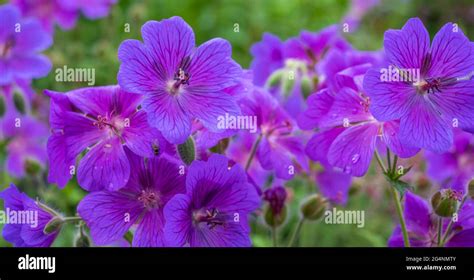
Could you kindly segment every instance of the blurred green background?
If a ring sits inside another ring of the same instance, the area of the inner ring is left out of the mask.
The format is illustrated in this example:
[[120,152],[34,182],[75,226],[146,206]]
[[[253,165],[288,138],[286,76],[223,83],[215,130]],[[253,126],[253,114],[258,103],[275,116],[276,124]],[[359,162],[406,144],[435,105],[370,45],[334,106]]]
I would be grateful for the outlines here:
[[[96,85],[117,84],[116,75],[118,70],[117,49],[122,41],[129,38],[140,39],[140,27],[148,20],[159,20],[177,15],[182,17],[193,27],[198,45],[214,37],[221,37],[230,41],[233,47],[233,58],[247,69],[252,59],[249,50],[252,45],[260,40],[264,32],[270,32],[284,39],[298,35],[301,30],[315,31],[332,24],[340,23],[350,7],[350,0],[231,0],[199,1],[119,0],[108,17],[92,21],[82,17],[75,28],[69,31],[55,30],[53,46],[45,52],[53,60],[54,67],[49,76],[33,82],[39,98],[35,108],[40,113],[48,103],[41,102],[43,89],[53,89],[57,91],[65,91],[85,86],[87,83],[55,83],[54,74],[55,67],[93,67],[96,72]],[[352,189],[347,209],[365,210],[365,228],[359,229],[354,225],[327,225],[323,223],[308,223],[304,225],[298,245],[303,246],[384,246],[395,225],[395,212],[389,196],[387,183],[380,179],[373,168],[364,180],[357,180]],[[357,48],[363,50],[375,50],[382,47],[383,33],[390,28],[401,28],[408,18],[418,16],[422,19],[432,35],[447,21],[457,22],[472,41],[474,37],[474,0],[448,1],[421,0],[417,1],[397,1],[387,0],[380,3],[365,15],[358,30],[347,35],[348,40]],[[67,215],[74,215],[76,204],[86,193],[73,181],[62,191],[55,186],[46,184],[46,171],[36,172],[21,180],[11,178],[4,172],[0,176],[0,187],[5,188],[11,181],[32,197],[37,197]],[[286,244],[297,222],[299,200],[317,189],[312,178],[300,178],[286,184],[293,192],[290,204],[290,219],[279,231],[279,244]],[[270,231],[264,226],[256,222],[252,235],[255,246],[271,246]],[[75,229],[74,225],[66,225],[54,246],[71,246]],[[412,176],[412,184],[417,188],[426,187],[426,183],[420,184],[417,176]],[[4,162],[4,144],[0,148],[0,162]],[[9,246],[0,236],[0,246]],[[130,25],[130,33],[124,32],[126,23]],[[239,32],[234,32],[235,23],[239,25]]]

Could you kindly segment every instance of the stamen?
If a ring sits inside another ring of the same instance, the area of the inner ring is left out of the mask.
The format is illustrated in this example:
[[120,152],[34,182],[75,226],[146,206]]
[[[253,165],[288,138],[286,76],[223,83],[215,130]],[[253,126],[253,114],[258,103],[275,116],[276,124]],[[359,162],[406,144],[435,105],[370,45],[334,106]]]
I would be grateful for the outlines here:
[[196,224],[202,223],[206,223],[207,227],[208,225],[211,230],[217,226],[225,226],[226,219],[224,214],[219,213],[218,209],[213,207],[214,208],[206,209],[202,209],[197,211],[193,213],[193,219]]
[[142,190],[141,194],[139,195],[138,199],[148,211],[149,210],[156,208],[160,206],[160,199],[158,195],[154,192],[149,190]]

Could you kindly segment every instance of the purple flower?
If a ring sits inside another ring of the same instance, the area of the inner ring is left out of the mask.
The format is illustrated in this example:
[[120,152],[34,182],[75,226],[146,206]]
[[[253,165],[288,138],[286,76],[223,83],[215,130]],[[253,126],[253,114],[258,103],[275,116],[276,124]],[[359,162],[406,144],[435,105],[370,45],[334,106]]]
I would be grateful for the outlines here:
[[284,66],[283,43],[278,37],[272,34],[266,33],[263,36],[262,41],[257,43],[252,46],[250,51],[253,57],[250,68],[253,70],[254,77],[253,78],[254,84],[260,86],[264,86],[268,78],[274,71],[279,69]]
[[[298,37],[291,38],[284,42],[282,42],[276,37],[270,34],[265,34],[262,41],[252,46],[252,53],[254,57],[251,67],[254,72],[254,81],[256,85],[262,86],[264,85],[271,86],[270,92],[276,97],[283,107],[291,117],[296,118],[306,107],[305,99],[308,94],[315,91],[319,86],[317,81],[322,79],[322,73],[320,70],[320,64],[329,50],[348,51],[351,47],[340,34],[336,25],[334,25],[321,30],[316,33],[305,31],[301,32]],[[273,84],[280,84],[275,88]]]
[[48,129],[46,125],[33,117],[28,115],[10,114],[2,122],[1,127],[2,133],[8,142],[7,146],[6,169],[12,176],[19,178],[24,177],[27,164],[34,162],[39,164],[40,166],[45,167],[47,162],[47,155],[45,150],[48,133]]
[[287,198],[287,193],[284,187],[280,186],[275,186],[273,187],[265,190],[263,194],[263,199],[269,203],[272,211],[273,215],[279,215],[281,212],[285,204],[285,202]]
[[249,235],[250,229],[248,223],[248,214],[259,207],[260,199],[254,187],[248,182],[244,170],[238,165],[230,166],[227,158],[217,154],[210,157],[207,162],[195,161],[189,166],[186,179],[186,194],[178,194],[171,199],[165,207],[164,214],[167,219],[164,232],[167,240],[171,246],[212,247],[230,247],[251,246]]
[[170,216],[163,215],[163,208],[174,195],[185,192],[185,177],[184,172],[180,172],[180,166],[177,160],[167,156],[153,157],[144,159],[127,150],[131,168],[131,175],[126,186],[118,191],[100,191],[89,194],[81,201],[78,207],[78,213],[85,220],[91,231],[91,236],[96,245],[105,245],[120,240],[133,225],[138,225],[134,234],[133,246],[142,247],[160,247],[166,245],[163,230],[165,222]]
[[[474,45],[455,24],[448,23],[437,33],[430,47],[430,37],[422,22],[417,17],[409,20],[401,30],[390,30],[385,33],[384,44],[389,66],[399,70],[400,75],[405,77],[404,81],[383,80],[382,69],[375,68],[368,71],[364,80],[364,88],[371,101],[370,112],[380,121],[400,120],[400,138],[405,146],[423,148],[436,152],[442,152],[449,149],[453,141],[453,127],[458,126],[465,130],[474,131],[474,81],[472,77],[474,69]],[[416,73],[413,75],[405,75],[408,73]]]
[[0,86],[10,84],[16,79],[24,79],[39,78],[47,75],[52,67],[51,63],[47,57],[38,53],[49,47],[52,43],[52,39],[50,35],[43,30],[39,22],[33,19],[22,19],[19,11],[15,6],[7,4],[0,6],[0,40],[0,78]]
[[110,7],[118,1],[115,0],[12,0],[12,3],[19,7],[23,15],[27,17],[33,17],[39,19],[42,25],[49,33],[53,33],[55,24],[57,24],[64,30],[69,30],[75,26],[81,10],[87,18],[94,19],[106,16],[109,12]]
[[44,228],[53,217],[52,213],[50,213],[44,210],[32,199],[25,194],[20,192],[12,183],[11,186],[0,193],[0,199],[3,199],[6,213],[16,213],[17,217],[21,212],[25,217],[29,217],[32,219],[28,221],[22,221],[22,223],[18,220],[14,221],[12,220],[3,227],[3,238],[17,247],[48,247],[53,243],[59,232],[59,229],[49,234],[44,234]]
[[441,188],[451,188],[466,195],[468,183],[474,178],[474,138],[472,134],[464,132],[460,130],[454,130],[454,142],[451,148],[447,152],[440,154],[428,151],[424,154],[427,161],[427,173],[430,178],[441,184]]
[[308,162],[305,156],[303,143],[301,137],[293,136],[295,131],[293,123],[291,119],[271,95],[271,94],[260,88],[255,87],[246,99],[241,100],[242,112],[247,116],[256,118],[257,122],[257,133],[253,133],[249,131],[242,132],[245,134],[250,134],[254,141],[259,141],[256,150],[256,156],[263,169],[275,171],[276,177],[287,180],[292,178],[300,166],[307,171],[309,169]]
[[285,58],[297,59],[304,61],[314,69],[316,65],[324,56],[328,50],[335,50],[346,51],[351,49],[350,45],[340,34],[339,30],[340,26],[332,25],[325,28],[316,33],[307,31],[302,31],[298,37],[292,38],[285,42],[283,49],[283,51]]
[[406,147],[401,144],[399,134],[399,121],[380,122],[375,119],[369,111],[372,102],[365,94],[362,88],[362,77],[371,64],[361,64],[340,71],[333,77],[327,77],[334,80],[334,85],[309,96],[308,101],[308,110],[304,112],[298,120],[299,126],[303,129],[310,129],[317,128],[318,132],[308,141],[306,152],[312,160],[319,161],[325,166],[331,166],[338,167],[344,172],[353,176],[363,176],[367,171],[376,148],[384,152],[386,146],[397,155],[403,158],[411,157],[417,153],[419,149]]
[[46,94],[51,97],[51,105],[50,122],[52,133],[48,140],[47,148],[50,161],[49,181],[57,184],[61,187],[65,186],[75,171],[75,164],[77,156],[87,149],[86,155],[80,160],[77,170],[78,182],[80,186],[89,191],[95,191],[104,189],[117,190],[123,187],[128,181],[130,174],[130,164],[124,150],[125,145],[134,153],[144,157],[150,157],[154,155],[154,147],[158,147],[161,136],[157,130],[149,127],[145,111],[137,109],[142,100],[141,95],[129,93],[122,90],[117,86],[105,86],[74,90],[64,94],[47,90]]
[[240,111],[232,95],[227,93],[225,89],[234,86],[242,76],[241,67],[231,59],[231,45],[224,39],[213,39],[195,48],[194,34],[191,28],[179,17],[173,17],[159,22],[149,21],[142,28],[143,44],[136,40],[127,40],[122,43],[119,49],[118,56],[121,62],[118,78],[119,83],[125,90],[145,95],[143,107],[147,113],[150,124],[158,129],[169,142],[176,144],[184,142],[191,133],[193,119],[198,119],[205,127],[214,132],[222,132],[217,125],[219,116],[232,115],[238,115]]
[[116,4],[117,0],[59,0],[59,4],[63,5],[66,9],[71,10],[81,10],[86,17],[90,19],[96,19],[104,17],[108,15],[111,7]]
[[347,204],[349,190],[351,185],[352,179],[350,175],[329,166],[325,166],[324,170],[316,172],[316,182],[318,183],[319,189],[322,195],[328,199],[333,203],[343,205]]
[[[404,214],[411,247],[428,247],[437,246],[438,232],[438,220],[430,207],[426,201],[420,197],[408,191],[405,195],[404,210]],[[474,203],[472,199],[468,199],[460,210],[458,210],[458,218],[456,222],[453,222],[452,231],[445,245],[448,247],[474,247]],[[392,247],[403,247],[403,238],[400,226],[397,226],[387,244]],[[443,237],[450,219],[443,219],[443,226],[442,235]]]

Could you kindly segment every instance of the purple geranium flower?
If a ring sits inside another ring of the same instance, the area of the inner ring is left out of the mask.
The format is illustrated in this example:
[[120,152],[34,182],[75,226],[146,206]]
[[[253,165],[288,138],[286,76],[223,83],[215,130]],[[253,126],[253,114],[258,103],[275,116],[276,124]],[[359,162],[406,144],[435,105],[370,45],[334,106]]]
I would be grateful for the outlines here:
[[370,110],[374,117],[381,121],[400,120],[400,138],[406,146],[423,148],[436,152],[442,152],[449,149],[453,141],[453,127],[458,126],[465,130],[474,131],[474,81],[472,77],[474,69],[474,45],[455,24],[448,23],[435,35],[430,48],[430,37],[422,22],[417,17],[409,20],[401,30],[390,30],[385,33],[384,45],[389,65],[399,70],[401,76],[419,71],[419,78],[405,79],[405,81],[383,81],[380,68],[370,69],[364,78],[364,90],[372,100]]
[[293,122],[286,112],[280,107],[277,101],[273,98],[271,94],[261,88],[255,87],[248,97],[241,101],[242,112],[247,116],[256,118],[258,130],[253,132],[249,130],[242,133],[246,134],[250,134],[254,141],[259,141],[256,152],[256,156],[264,170],[274,170],[277,178],[286,179],[291,179],[294,175],[299,167],[309,170],[308,162],[305,156],[302,138],[292,135],[295,131]]
[[245,172],[239,165],[229,166],[228,158],[217,154],[211,156],[207,162],[195,161],[190,165],[186,179],[186,194],[179,194],[172,198],[165,207],[164,214],[166,218],[165,235],[171,246],[215,247],[251,246],[249,235],[248,214],[259,207],[260,199],[253,185],[248,182]]
[[447,152],[440,154],[427,151],[425,155],[427,162],[427,172],[428,176],[440,184],[442,188],[452,188],[464,194],[467,192],[467,187],[469,183],[474,177],[474,138],[472,134],[457,129],[454,134],[454,142],[451,148]]
[[149,127],[145,111],[137,109],[142,100],[141,95],[128,93],[116,86],[103,86],[105,87],[84,88],[68,92],[64,94],[46,90],[47,95],[51,97],[51,104],[50,123],[52,130],[52,134],[49,138],[47,148],[50,161],[49,181],[56,183],[61,187],[65,186],[75,171],[75,164],[77,156],[87,149],[87,152],[80,162],[77,171],[79,185],[85,189],[91,191],[106,189],[111,190],[118,190],[126,184],[130,175],[130,165],[123,147],[127,146],[133,153],[145,157],[150,157],[154,155],[154,147],[159,146],[160,134],[156,129]]
[[363,93],[361,82],[365,72],[371,64],[362,64],[340,71],[334,78],[334,85],[313,94],[308,99],[308,110],[303,113],[297,122],[302,129],[320,129],[309,141],[306,148],[306,152],[312,160],[319,161],[324,165],[338,167],[344,172],[353,176],[363,176],[367,171],[376,148],[385,151],[384,146],[388,146],[393,152],[403,158],[411,157],[417,153],[419,149],[405,147],[400,143],[399,130],[399,125],[398,121],[379,122],[369,113],[370,99]]
[[25,171],[29,162],[37,162],[40,166],[45,167],[47,162],[47,155],[45,150],[48,133],[48,129],[46,125],[33,117],[28,115],[22,115],[18,114],[10,114],[3,120],[1,125],[2,133],[7,140],[7,145],[6,170],[13,176],[19,178],[25,176]]
[[253,57],[253,59],[250,67],[253,71],[253,81],[256,85],[260,86],[264,86],[268,78],[274,71],[279,69],[284,66],[283,43],[278,37],[272,34],[266,33],[263,36],[263,37],[261,42],[256,43],[252,46],[250,51]]
[[[438,220],[427,202],[422,198],[408,191],[405,195],[404,210],[404,214],[411,247],[428,247],[437,246],[438,232]],[[458,218],[456,222],[453,222],[452,230],[446,243],[445,246],[450,247],[474,247],[474,200],[468,199],[460,210],[458,210]],[[392,247],[403,247],[403,238],[400,226],[397,226],[389,240],[388,244]],[[450,219],[443,219],[443,226],[442,235],[443,237]]]
[[348,193],[351,185],[352,179],[350,175],[340,171],[330,166],[325,166],[324,170],[316,172],[316,181],[318,184],[319,189],[322,195],[328,199],[333,203],[343,205],[347,204],[348,197]]
[[194,34],[190,26],[179,17],[174,17],[159,22],[149,21],[142,28],[143,44],[136,40],[127,40],[122,43],[119,49],[118,56],[122,63],[118,75],[119,84],[126,90],[144,95],[143,107],[147,113],[150,124],[158,129],[169,142],[177,144],[184,142],[191,133],[193,119],[197,119],[208,129],[215,132],[221,132],[217,125],[219,116],[232,115],[238,115],[240,111],[233,96],[224,89],[234,86],[243,75],[240,66],[231,59],[231,45],[224,39],[213,39],[195,48]]
[[90,19],[96,19],[107,16],[111,7],[118,1],[116,0],[59,0],[60,4],[62,4],[66,9],[73,10],[81,10],[86,17]]
[[52,213],[45,211],[32,199],[25,194],[20,192],[12,183],[11,186],[0,193],[0,199],[3,199],[5,208],[7,212],[12,211],[29,211],[24,213],[28,213],[32,219],[27,223],[7,223],[3,228],[3,236],[6,241],[10,242],[17,247],[48,247],[53,243],[59,232],[59,229],[48,234],[44,233],[44,228],[53,217]]
[[15,6],[7,4],[0,6],[0,74],[0,86],[10,84],[16,79],[24,79],[39,78],[48,74],[52,66],[51,63],[47,57],[38,53],[48,48],[52,43],[52,39],[50,35],[43,30],[39,22],[34,19],[22,19],[19,11]]
[[163,231],[165,220],[172,216],[163,216],[163,209],[170,199],[176,194],[185,192],[185,177],[184,172],[180,172],[180,165],[178,161],[166,155],[144,159],[127,150],[127,154],[129,158],[131,167],[131,176],[126,186],[118,191],[100,191],[89,194],[81,201],[78,207],[78,213],[85,220],[91,231],[91,235],[94,242],[99,245],[109,244],[122,238],[132,225],[137,224],[132,246],[145,247],[166,246]]
[[[305,99],[308,93],[307,91],[314,92],[319,87],[318,82],[322,77],[319,65],[329,50],[347,51],[352,48],[341,35],[336,24],[316,32],[302,31],[298,37],[291,38],[284,42],[282,42],[276,37],[270,34],[264,34],[262,41],[257,43],[252,46],[252,53],[254,57],[251,67],[254,71],[254,81],[256,85],[261,86],[265,85],[273,87],[270,90],[276,97],[290,116],[296,118],[306,107]],[[278,87],[272,86],[279,83]]]

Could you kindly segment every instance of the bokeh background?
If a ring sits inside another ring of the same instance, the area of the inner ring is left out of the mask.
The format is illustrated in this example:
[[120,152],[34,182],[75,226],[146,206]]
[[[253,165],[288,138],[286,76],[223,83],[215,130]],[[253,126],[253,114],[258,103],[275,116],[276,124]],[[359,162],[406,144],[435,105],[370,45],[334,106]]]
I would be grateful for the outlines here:
[[[47,118],[48,100],[42,93],[43,88],[64,91],[86,86],[86,83],[55,83],[54,68],[63,66],[96,68],[96,85],[117,84],[116,76],[119,66],[116,50],[122,41],[129,38],[140,39],[140,27],[148,20],[159,20],[177,15],[182,17],[193,27],[198,45],[214,37],[221,37],[230,41],[233,47],[233,58],[247,69],[252,59],[249,48],[261,39],[264,32],[273,33],[283,40],[298,35],[301,30],[315,31],[332,24],[343,23],[345,17],[351,8],[352,2],[348,0],[198,0],[167,1],[153,0],[119,0],[107,17],[92,21],[82,17],[74,29],[66,31],[57,28],[54,35],[54,45],[44,53],[53,61],[53,69],[47,77],[34,81],[33,87],[37,93],[34,102],[34,111],[39,117]],[[386,183],[373,166],[365,177],[354,181],[346,209],[365,210],[365,227],[360,229],[353,225],[329,225],[322,223],[307,223],[303,227],[298,246],[384,246],[396,223],[396,215]],[[390,28],[401,28],[407,19],[416,16],[421,18],[432,35],[446,22],[456,22],[470,39],[474,40],[474,0],[444,1],[422,0],[414,1],[404,0],[398,1],[382,0],[364,14],[357,29],[345,34],[348,40],[357,48],[363,50],[376,50],[382,47],[384,31]],[[11,181],[32,197],[37,197],[67,215],[74,215],[76,205],[86,193],[72,180],[64,190],[60,190],[54,185],[48,185],[46,180],[47,172],[32,165],[26,177],[21,179],[12,178],[5,170],[5,151],[6,141],[0,141],[0,189],[5,189]],[[313,178],[301,177],[287,183],[290,194],[290,206],[289,219],[279,232],[280,244],[286,244],[298,220],[298,200],[317,189]],[[406,178],[419,193],[430,193],[430,188],[437,188],[423,176],[425,165],[416,158],[410,162],[416,166]],[[252,238],[255,246],[272,246],[269,230],[259,222],[253,222]],[[68,223],[53,246],[71,246],[76,227]],[[127,22],[130,26],[130,33],[123,31]],[[11,246],[1,238],[0,246]],[[237,23],[240,32],[234,31]],[[0,5],[8,1],[0,0]]]

